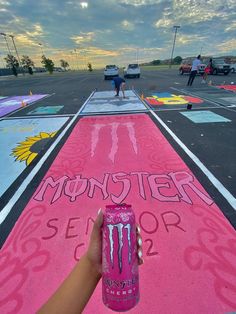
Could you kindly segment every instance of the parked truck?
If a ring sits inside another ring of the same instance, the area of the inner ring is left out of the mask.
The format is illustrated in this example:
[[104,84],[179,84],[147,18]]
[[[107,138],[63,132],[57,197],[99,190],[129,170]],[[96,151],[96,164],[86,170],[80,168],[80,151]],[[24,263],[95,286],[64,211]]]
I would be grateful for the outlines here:
[[225,75],[228,75],[231,70],[230,64],[227,64],[224,59],[214,59],[213,57],[212,62],[212,67],[211,74],[216,75],[221,73]]

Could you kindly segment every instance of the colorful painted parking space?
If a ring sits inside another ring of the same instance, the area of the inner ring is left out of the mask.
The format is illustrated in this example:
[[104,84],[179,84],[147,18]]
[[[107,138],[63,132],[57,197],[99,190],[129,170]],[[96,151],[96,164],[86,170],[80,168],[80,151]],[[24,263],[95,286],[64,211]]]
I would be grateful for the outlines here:
[[142,97],[149,106],[155,111],[157,111],[169,109],[179,109],[187,107],[187,105],[194,105],[198,108],[200,108],[206,106],[207,104],[203,99],[186,94],[173,93],[169,92],[154,92],[149,95],[145,97],[142,94]]
[[103,113],[109,113],[113,112],[118,113],[122,112],[147,111],[147,110],[146,106],[142,103],[135,93],[135,92],[131,90],[127,90],[125,93],[125,98],[121,97],[114,97],[114,92],[112,91],[100,92],[95,92],[91,98],[89,100],[85,107],[82,111],[82,114]]
[[[92,93],[74,116],[60,116],[63,103],[44,106],[41,101],[35,104],[33,110],[22,108],[22,116],[9,117],[0,121],[1,149],[1,164],[5,164],[5,172],[1,173],[3,204],[0,215],[1,221],[2,247],[0,255],[0,279],[2,290],[0,301],[0,313],[35,313],[55,290],[85,252],[98,208],[103,208],[108,204],[131,203],[142,232],[144,263],[140,268],[140,302],[128,313],[233,313],[236,309],[236,240],[235,231],[219,204],[219,197],[224,198],[225,208],[236,209],[235,199],[227,184],[222,187],[220,174],[214,182],[215,170],[208,167],[206,155],[196,141],[203,141],[218,129],[218,140],[233,128],[235,121],[234,113],[186,90],[177,91],[169,89],[165,91],[156,91],[143,95],[134,90],[126,90],[126,98],[115,98],[112,91],[105,90]],[[83,313],[113,313],[102,304],[100,282]],[[15,224],[11,222],[15,216],[14,210],[19,213]],[[15,193],[9,192],[18,182]],[[193,104],[191,110],[186,109],[189,104]],[[203,167],[197,158],[204,161]],[[206,176],[213,180],[208,182]]]
[[173,88],[172,92],[167,91],[163,92],[153,92],[148,95],[141,95],[147,104],[155,111],[170,109],[175,109],[173,110],[184,108],[189,105],[196,109],[205,108],[209,106],[212,101],[226,107],[236,107],[236,98],[235,93],[236,89],[236,85],[220,85],[218,86],[208,86],[199,88],[183,89]]
[[25,96],[21,96],[1,97],[0,100],[0,118],[6,115],[24,107],[28,106],[33,103],[50,95],[27,95]]
[[0,178],[1,182],[0,191],[0,196],[2,196],[10,186],[17,178],[33,161],[48,144],[49,146],[56,134],[69,118],[61,117],[63,118],[45,118],[37,119],[37,118],[0,120],[0,148],[1,152],[0,161],[4,166],[1,171]]
[[197,88],[192,88],[191,90],[187,89],[178,89],[179,92],[182,92],[186,94],[191,93],[192,96],[204,99],[212,103],[218,104],[225,107],[236,107],[236,97],[235,92],[236,88],[235,85],[220,85],[218,86],[205,87]]

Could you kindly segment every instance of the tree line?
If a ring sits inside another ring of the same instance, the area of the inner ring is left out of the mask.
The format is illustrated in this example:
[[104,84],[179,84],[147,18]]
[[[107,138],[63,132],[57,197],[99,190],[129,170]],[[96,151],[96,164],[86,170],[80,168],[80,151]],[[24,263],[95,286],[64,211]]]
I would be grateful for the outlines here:
[[[17,76],[21,66],[23,67],[23,71],[27,71],[31,76],[33,73],[33,68],[35,64],[29,56],[25,55],[22,56],[21,60],[19,60],[14,56],[9,54],[4,58],[6,62],[6,66],[11,69],[14,75]],[[50,59],[43,55],[42,58],[41,62],[45,69],[51,74],[53,73],[54,69],[54,62]],[[61,67],[65,70],[69,67],[69,63],[62,59],[60,61]]]
[[[165,60],[161,60],[157,59],[155,60],[154,60],[148,63],[142,64],[145,65],[155,65],[153,66],[164,64],[168,64],[170,63],[170,59]],[[181,64],[181,63],[183,59],[181,56],[177,56],[173,59],[172,64]]]

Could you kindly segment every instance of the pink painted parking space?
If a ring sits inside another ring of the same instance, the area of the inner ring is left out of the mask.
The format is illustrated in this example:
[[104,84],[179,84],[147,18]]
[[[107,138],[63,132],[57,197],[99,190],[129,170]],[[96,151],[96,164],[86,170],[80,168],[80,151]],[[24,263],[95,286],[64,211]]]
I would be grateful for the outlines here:
[[234,92],[236,92],[236,85],[232,84],[230,85],[221,85],[217,86],[218,88]]
[[[231,312],[236,308],[235,281],[235,233],[233,228],[193,174],[189,168],[172,147],[159,129],[146,114],[84,117],[79,120],[21,215],[5,243],[1,252],[0,282],[4,292],[1,296],[0,312],[34,313],[54,291],[86,250],[90,233],[98,208],[114,203],[131,203],[141,228],[143,237],[144,265],[140,267],[140,276],[141,298],[139,304],[129,313],[224,313]],[[101,293],[101,286],[99,285],[83,313],[112,313],[102,304]]]

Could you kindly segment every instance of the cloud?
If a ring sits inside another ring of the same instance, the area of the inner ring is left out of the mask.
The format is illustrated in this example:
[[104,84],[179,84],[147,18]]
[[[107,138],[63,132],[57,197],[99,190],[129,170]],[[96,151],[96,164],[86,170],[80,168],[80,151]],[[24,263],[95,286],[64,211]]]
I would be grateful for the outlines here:
[[86,63],[91,62],[94,68],[98,67],[102,68],[105,64],[109,64],[112,58],[114,64],[115,63],[114,58],[115,58],[119,57],[120,53],[119,51],[115,51],[106,49],[103,49],[99,47],[93,46],[88,46],[88,47],[80,49],[76,49],[76,51],[77,52],[66,49],[62,50],[64,51],[59,50],[53,53],[51,57],[54,62],[59,65],[60,61],[58,60],[63,59],[67,61],[68,61],[72,69],[73,68],[86,68],[88,64]]
[[8,1],[2,0],[0,0],[0,12],[5,12],[3,13],[8,12],[8,9],[5,7],[9,7],[11,5]]
[[232,39],[225,41],[218,45],[217,46],[217,47],[219,51],[219,52],[223,53],[227,53],[231,51],[235,51],[233,52],[236,53],[236,39]]
[[201,22],[206,21],[210,21],[214,18],[222,18],[226,16],[227,14],[226,8],[227,10],[227,8],[222,5],[223,1],[221,0],[207,0],[209,1],[201,0],[193,0],[191,1],[191,5],[187,5],[185,0],[173,0],[173,8],[174,16],[181,22],[182,20],[182,24],[186,22],[192,23],[192,24]]
[[228,26],[225,28],[226,33],[227,32],[236,30],[236,21],[232,21],[232,23]]
[[[39,43],[45,34],[43,30],[43,27],[38,23],[33,25],[24,32],[19,32],[16,36],[15,34],[16,41],[18,46],[22,49],[28,50],[28,49],[32,50],[32,48],[36,48],[36,50],[39,50]],[[22,21],[20,18],[19,22],[22,23]],[[26,21],[23,21],[23,25],[24,23]]]
[[154,5],[162,1],[152,0],[119,0],[118,3],[129,5],[136,6],[141,6]]
[[185,0],[173,0],[171,6],[167,7],[163,12],[161,18],[156,21],[155,26],[159,28],[168,28],[172,25],[176,25],[176,23],[180,25],[188,25],[192,26],[197,23],[205,22],[209,22],[215,19],[223,20],[233,15],[236,9],[236,1],[232,0],[191,0],[191,3],[189,3]]
[[37,38],[45,36],[46,32],[43,30],[43,26],[39,23],[31,23],[28,19],[18,16],[12,14],[8,16],[7,15],[6,21],[4,27],[5,32],[8,33],[13,33],[15,36],[20,35],[24,35],[27,37],[33,37]]
[[10,6],[11,5],[9,1],[1,0],[0,1],[0,6]]
[[123,20],[121,23],[122,28],[128,31],[133,31],[135,27],[133,26],[135,25],[127,20]]
[[31,31],[26,31],[26,34],[31,37],[40,37],[44,34],[42,26],[40,24],[36,24],[34,25],[33,26],[33,30]]
[[89,7],[89,3],[86,1],[70,0],[68,1],[66,1],[66,5],[74,6],[72,7],[74,8],[76,7],[82,9],[87,9]]
[[120,54],[119,51],[108,50],[102,49],[98,47],[94,47],[93,46],[89,47],[86,47],[86,49],[81,49],[81,53],[87,54],[88,56],[99,57],[115,57],[119,55]]
[[[236,0],[98,0],[94,1],[84,0],[63,0],[54,1],[42,0],[38,1],[22,0],[0,0],[0,31],[14,35],[19,54],[29,54],[33,58],[39,56],[41,50],[37,43],[42,43],[45,54],[54,58],[55,52],[61,49],[67,51],[71,59],[75,60],[71,53],[76,47],[84,47],[83,53],[89,56],[95,65],[95,61],[100,64],[113,63],[121,64],[135,61],[137,57],[137,49],[139,49],[139,60],[149,60],[169,58],[173,44],[174,32],[173,25],[180,25],[176,40],[175,53],[182,56],[186,55],[190,56],[203,48],[204,54],[212,50],[215,54],[228,51],[231,55],[236,53],[234,45],[236,26],[235,18],[236,6]],[[6,52],[6,45],[2,37],[0,44],[0,49]]]
[[39,46],[38,42],[25,34],[19,34],[15,36],[17,37],[16,38],[17,44],[18,44],[23,47],[30,46]]
[[90,42],[92,42],[94,38],[95,34],[94,32],[88,32],[86,33],[80,32],[80,35],[75,35],[71,37],[70,38],[77,44],[85,43]]
[[158,59],[162,59],[161,54],[166,51],[166,48],[160,48],[156,47],[152,48],[148,48],[142,47],[144,48],[130,47],[124,47],[120,49],[119,48],[120,57],[118,60],[119,63],[125,65],[129,63],[133,63],[137,61],[138,58],[139,63],[147,62],[151,60]]
[[[43,40],[46,33],[45,32],[42,25],[39,23],[32,24],[29,20],[20,16],[17,16],[13,14],[8,13],[5,17],[5,23],[3,19],[4,27],[0,23],[0,29],[4,29],[4,32],[8,35],[14,35],[15,43],[20,55],[26,54],[29,55],[36,54],[41,54],[39,43]],[[10,48],[13,53],[14,49],[13,44],[9,37],[9,41]],[[1,48],[6,54],[5,43],[2,42]],[[45,43],[44,45],[44,50],[47,50]]]
[[80,2],[80,5],[82,9],[88,8],[88,3],[86,2]]
[[154,53],[158,52],[163,51],[164,48],[160,48],[156,47],[152,48],[148,48],[142,47],[143,48],[135,47],[122,47],[124,48],[120,48],[119,51],[122,54],[124,54],[128,52],[128,53],[132,52],[131,53],[138,51],[137,50],[144,52]]
[[165,18],[165,17],[163,18],[158,20],[155,24],[156,27],[159,28],[171,28],[169,27],[173,26],[173,20],[169,18]]
[[203,35],[194,34],[196,35],[178,35],[177,39],[177,43],[185,45],[185,44],[187,45],[194,42],[200,42],[206,40],[206,36],[201,36]]

